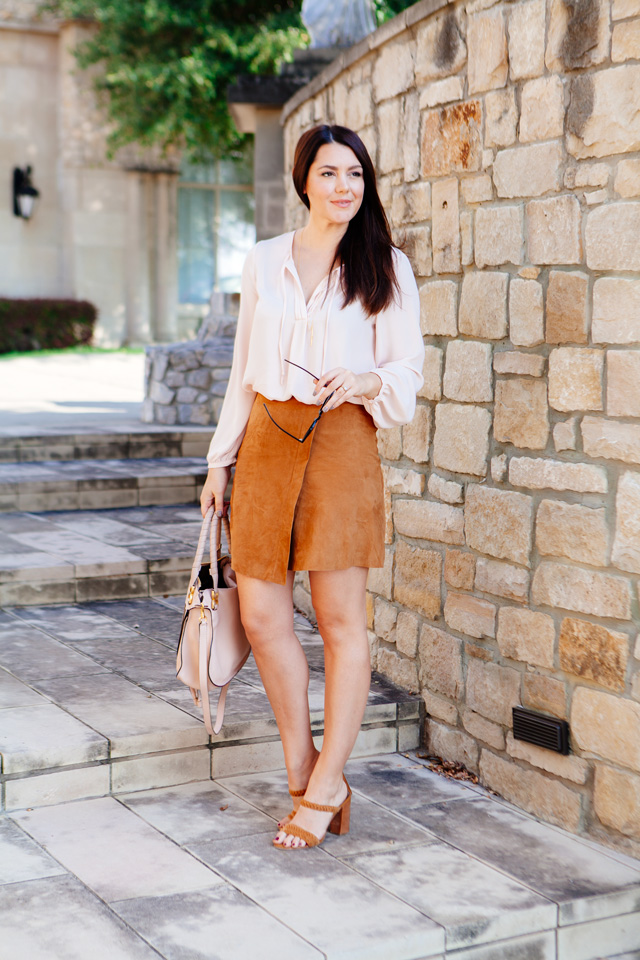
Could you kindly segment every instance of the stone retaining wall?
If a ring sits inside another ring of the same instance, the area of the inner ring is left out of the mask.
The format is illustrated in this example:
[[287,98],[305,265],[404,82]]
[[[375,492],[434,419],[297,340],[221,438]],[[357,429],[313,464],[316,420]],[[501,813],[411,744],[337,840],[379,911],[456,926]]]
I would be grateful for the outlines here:
[[[398,683],[423,695],[427,710],[426,738],[431,752],[462,761],[490,787],[537,816],[640,856],[640,650],[637,582],[640,571],[640,112],[640,0],[527,0],[446,4],[423,0],[344,55],[292,99],[284,110],[287,170],[300,132],[319,121],[344,123],[360,131],[377,165],[381,194],[397,238],[411,258],[420,288],[427,358],[416,415],[410,426],[379,432],[387,499],[387,565],[370,575],[368,612],[374,666]],[[511,707],[517,703],[570,721],[572,754],[565,756],[513,739]],[[305,211],[288,185],[289,226],[303,224]]]

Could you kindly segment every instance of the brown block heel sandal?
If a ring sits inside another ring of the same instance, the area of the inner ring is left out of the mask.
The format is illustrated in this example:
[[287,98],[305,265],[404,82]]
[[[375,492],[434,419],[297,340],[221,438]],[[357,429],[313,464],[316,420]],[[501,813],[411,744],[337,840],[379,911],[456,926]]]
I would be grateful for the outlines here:
[[[303,799],[300,806],[323,812],[330,812],[334,814],[326,832],[319,838],[309,831],[295,824],[288,824],[283,828],[285,833],[292,836],[296,836],[305,841],[306,847],[312,847],[322,844],[327,831],[337,835],[343,835],[349,832],[350,822],[351,789],[345,777],[343,776],[348,792],[344,801],[338,806],[316,804]],[[282,843],[273,842],[275,847],[286,850],[295,850],[306,849],[302,846],[286,846]]]

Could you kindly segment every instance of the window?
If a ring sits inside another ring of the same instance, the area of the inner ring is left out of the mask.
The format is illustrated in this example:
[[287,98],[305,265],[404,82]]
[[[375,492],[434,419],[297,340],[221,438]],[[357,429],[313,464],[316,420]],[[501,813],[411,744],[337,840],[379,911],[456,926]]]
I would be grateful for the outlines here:
[[200,164],[183,163],[178,190],[178,271],[179,301],[183,304],[207,304],[213,290],[224,292],[239,292],[241,271],[247,253],[255,241],[253,178],[253,144],[251,140],[240,157]]

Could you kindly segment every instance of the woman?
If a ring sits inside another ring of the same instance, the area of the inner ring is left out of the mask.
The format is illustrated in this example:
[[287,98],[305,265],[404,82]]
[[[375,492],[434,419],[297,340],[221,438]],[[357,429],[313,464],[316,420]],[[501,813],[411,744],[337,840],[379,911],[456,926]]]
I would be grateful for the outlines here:
[[[280,730],[294,811],[280,822],[274,844],[285,850],[321,843],[328,828],[341,834],[348,830],[350,790],[342,772],[360,729],[371,681],[365,605],[368,567],[383,567],[385,522],[382,478],[375,429],[410,422],[422,379],[424,348],[419,325],[419,296],[409,262],[392,244],[388,224],[376,190],[375,170],[358,134],[344,127],[320,125],[302,135],[296,149],[292,178],[298,195],[310,212],[306,227],[257,244],[249,254],[243,270],[240,309],[231,375],[219,422],[208,455],[209,471],[201,498],[203,515],[212,503],[222,516],[231,463],[237,462],[230,511],[234,566],[237,576],[242,620]],[[305,654],[293,630],[292,585],[295,570],[308,570],[313,604],[325,650],[325,711],[323,749],[317,752],[311,734],[307,692],[309,675]]]

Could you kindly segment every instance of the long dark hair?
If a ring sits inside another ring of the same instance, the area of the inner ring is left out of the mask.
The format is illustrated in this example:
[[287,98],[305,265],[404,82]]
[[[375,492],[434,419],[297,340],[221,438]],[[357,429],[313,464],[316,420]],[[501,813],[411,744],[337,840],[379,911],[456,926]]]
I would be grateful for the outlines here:
[[337,248],[334,263],[340,262],[342,269],[342,286],[345,305],[359,299],[369,316],[375,316],[391,304],[398,289],[393,260],[393,243],[387,218],[377,191],[375,170],[364,143],[354,131],[342,126],[321,124],[303,133],[296,146],[292,176],[296,192],[306,207],[311,207],[305,191],[309,170],[320,147],[324,144],[335,142],[350,148],[363,168],[364,190],[361,206],[351,221]]

